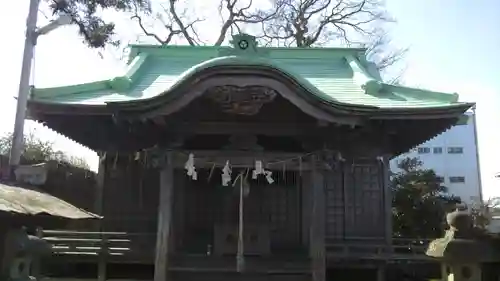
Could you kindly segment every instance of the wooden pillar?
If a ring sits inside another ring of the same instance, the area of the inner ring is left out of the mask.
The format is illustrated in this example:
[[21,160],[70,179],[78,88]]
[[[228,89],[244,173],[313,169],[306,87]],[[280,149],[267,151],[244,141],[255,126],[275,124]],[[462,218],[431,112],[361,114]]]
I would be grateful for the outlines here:
[[98,276],[97,281],[106,281],[107,279],[107,268],[108,248],[108,244],[107,237],[102,234],[100,236],[101,241],[100,244],[100,249],[98,257]]
[[386,279],[386,265],[384,264],[377,266],[377,278],[376,276],[377,281],[385,281]]
[[173,173],[172,158],[170,153],[167,153],[164,165],[160,169],[160,180],[158,214],[158,221],[155,264],[154,281],[166,281],[167,279],[169,243],[170,229],[171,227],[173,195]]
[[302,183],[301,190],[302,212],[302,243],[305,247],[310,247],[310,224],[312,212],[311,213],[312,197],[311,191],[312,181],[309,179],[312,179],[311,174],[308,170],[307,172],[303,172],[303,176],[301,177]]
[[8,245],[8,241],[6,240],[9,229],[8,225],[10,224],[10,220],[6,218],[6,214],[3,214],[0,218],[3,221],[0,225],[0,278],[4,278],[9,275],[9,265],[8,255],[9,255],[8,251],[9,247]]
[[[98,174],[97,173],[94,201],[94,208],[93,212],[96,214],[103,215],[104,201],[105,176],[106,174],[106,163],[107,161],[105,152],[98,152],[99,159]],[[95,226],[95,231],[102,231],[102,220],[97,220]]]
[[388,156],[384,156],[382,164],[382,177],[384,201],[384,206],[383,210],[384,212],[385,234],[385,240],[387,249],[386,250],[388,255],[390,255],[392,251],[392,240],[393,236],[392,221],[392,192],[390,178],[390,169],[389,158]]
[[320,166],[316,155],[313,154],[311,164],[311,181],[312,195],[310,239],[310,250],[312,265],[312,281],[325,281],[326,276],[325,235],[325,197],[324,174],[323,170]]
[[244,271],[245,267],[244,248],[244,174],[241,172],[239,182],[240,187],[239,190],[239,210],[238,233],[238,242],[237,246],[236,265],[236,271],[240,273]]

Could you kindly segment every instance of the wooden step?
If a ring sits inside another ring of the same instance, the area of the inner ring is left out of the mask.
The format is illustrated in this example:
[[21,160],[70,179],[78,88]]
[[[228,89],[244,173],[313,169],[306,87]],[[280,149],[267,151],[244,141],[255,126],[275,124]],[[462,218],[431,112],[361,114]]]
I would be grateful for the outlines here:
[[172,281],[311,281],[311,274],[269,274],[247,273],[238,273],[234,272],[230,273],[222,273],[190,272],[171,272],[170,277]]
[[[169,270],[177,272],[225,272],[227,273],[236,272],[236,258],[231,256],[227,257],[201,256],[193,255],[184,255],[180,256],[174,256],[170,257],[170,261]],[[247,272],[267,274],[310,274],[311,270],[310,261],[308,258],[278,258],[274,257],[270,258],[258,257],[245,257],[245,271]]]

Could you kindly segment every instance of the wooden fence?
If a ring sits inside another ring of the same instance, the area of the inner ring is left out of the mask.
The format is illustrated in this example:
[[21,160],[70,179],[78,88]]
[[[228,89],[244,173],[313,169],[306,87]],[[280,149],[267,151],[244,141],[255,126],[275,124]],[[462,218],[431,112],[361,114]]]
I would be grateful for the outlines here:
[[[37,235],[49,242],[53,248],[53,258],[66,262],[77,263],[81,262],[98,264],[98,280],[105,280],[107,264],[115,263],[140,264],[152,264],[154,260],[154,250],[156,239],[156,233],[98,232],[90,232],[59,230],[39,230]],[[347,259],[352,258],[374,260],[421,260],[428,259],[424,253],[429,241],[410,239],[393,239],[393,245],[389,247],[378,240],[363,238],[355,238],[339,241],[326,238],[327,258],[338,259]]]
[[65,261],[69,260],[73,263],[83,262],[98,263],[98,280],[105,280],[107,263],[148,263],[154,259],[154,250],[155,234],[143,233],[107,232],[90,232],[59,230],[40,230],[37,234],[52,245],[53,253],[53,258]]
[[392,243],[389,247],[379,239],[354,237],[348,239],[340,240],[326,239],[326,251],[328,257],[343,259],[349,258],[377,260],[428,260],[432,259],[424,254],[430,241],[427,239],[415,239],[393,238]]

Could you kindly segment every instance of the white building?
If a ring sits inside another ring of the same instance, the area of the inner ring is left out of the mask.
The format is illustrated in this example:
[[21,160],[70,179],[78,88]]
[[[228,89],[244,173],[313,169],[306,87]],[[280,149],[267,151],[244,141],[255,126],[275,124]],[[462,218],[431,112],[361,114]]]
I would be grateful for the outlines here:
[[466,124],[454,126],[447,131],[406,153],[399,156],[391,161],[390,166],[392,171],[396,171],[397,167],[398,161],[407,157],[418,157],[423,163],[423,167],[434,170],[443,180],[444,184],[448,189],[449,193],[458,196],[466,203],[476,202],[482,197],[478,158],[475,122],[473,113],[468,113],[469,117]]

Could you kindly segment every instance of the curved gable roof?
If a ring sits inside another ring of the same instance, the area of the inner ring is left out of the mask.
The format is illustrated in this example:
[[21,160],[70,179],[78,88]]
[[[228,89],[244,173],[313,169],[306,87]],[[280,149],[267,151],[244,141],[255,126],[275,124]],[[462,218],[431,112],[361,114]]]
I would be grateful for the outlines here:
[[127,72],[112,79],[77,85],[63,87],[39,89],[34,90],[30,102],[55,104],[105,106],[110,104],[127,106],[167,98],[188,81],[195,81],[197,77],[206,71],[221,68],[256,68],[275,72],[299,85],[309,97],[332,106],[342,106],[364,110],[407,110],[469,107],[470,104],[458,103],[458,95],[453,93],[441,93],[383,83],[364,57],[365,49],[343,48],[257,48],[248,36],[242,35],[250,42],[250,47],[244,50],[237,44],[232,47],[151,46],[147,45],[133,45]]

